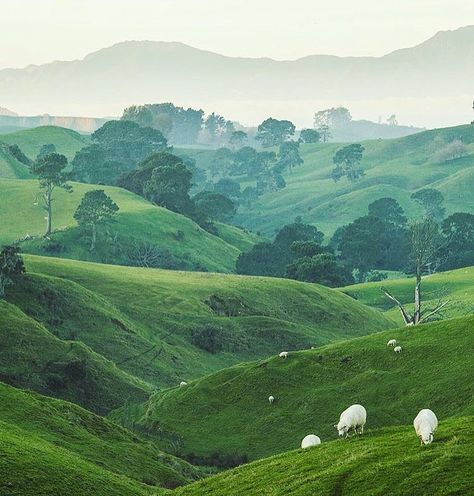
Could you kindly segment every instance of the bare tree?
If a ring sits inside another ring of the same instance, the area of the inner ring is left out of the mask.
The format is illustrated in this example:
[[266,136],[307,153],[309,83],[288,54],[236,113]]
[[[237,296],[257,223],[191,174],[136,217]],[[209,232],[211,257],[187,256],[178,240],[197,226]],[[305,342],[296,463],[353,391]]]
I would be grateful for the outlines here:
[[440,262],[440,255],[443,244],[443,239],[439,231],[439,227],[435,220],[431,218],[427,218],[421,221],[412,223],[409,230],[410,242],[410,246],[409,263],[415,276],[414,301],[414,310],[411,314],[400,301],[385,288],[381,289],[387,297],[398,306],[406,325],[409,326],[417,325],[427,321],[439,313],[441,309],[447,305],[449,301],[440,299],[434,307],[425,309],[422,308],[422,276],[434,272]]

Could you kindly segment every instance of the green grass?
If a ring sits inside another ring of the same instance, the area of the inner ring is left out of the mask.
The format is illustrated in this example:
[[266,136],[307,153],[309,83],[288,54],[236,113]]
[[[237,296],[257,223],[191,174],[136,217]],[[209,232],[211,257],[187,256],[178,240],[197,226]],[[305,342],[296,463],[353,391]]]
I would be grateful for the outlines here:
[[343,441],[333,441],[308,450],[298,450],[249,464],[176,490],[174,495],[251,496],[285,496],[289,494],[297,496],[317,495],[386,496],[431,495],[442,496],[467,495],[472,493],[474,486],[474,474],[472,470],[474,463],[474,416],[455,419],[441,419],[439,428],[435,435],[435,440],[430,446],[420,447],[412,426],[407,426],[370,431],[360,438]]
[[5,134],[0,134],[0,141],[10,144],[17,144],[20,148],[30,159],[34,160],[39,152],[42,146],[46,144],[54,144],[57,152],[66,156],[71,161],[74,157],[76,152],[89,144],[90,140],[87,136],[82,135],[70,129],[54,126],[39,126],[41,127],[32,128]]
[[[474,313],[474,266],[435,274],[423,277],[422,292],[424,299],[424,309],[434,308],[440,299],[449,300],[449,304],[442,310],[442,317],[449,318]],[[340,290],[364,304],[386,312],[387,316],[397,321],[401,325],[403,320],[398,309],[381,291],[382,286],[386,288],[411,310],[413,306],[414,278],[405,278],[401,279],[392,279],[380,282],[366,283],[348,286]]]
[[[182,268],[192,270],[198,268],[213,271],[232,272],[241,247],[247,248],[253,244],[255,237],[234,227],[218,225],[224,239],[209,234],[188,218],[160,207],[155,206],[138,196],[120,188],[72,183],[74,192],[70,193],[58,188],[54,193],[53,228],[63,231],[53,234],[52,241],[64,245],[64,250],[59,253],[61,257],[111,263],[127,264],[130,255],[141,241],[157,246],[164,252],[168,251]],[[45,231],[44,209],[37,203],[38,183],[33,180],[0,180],[0,195],[2,199],[0,203],[0,245],[28,236],[39,236]],[[89,241],[79,229],[73,215],[85,192],[98,188],[103,189],[116,202],[120,209],[115,222],[108,227],[109,237],[102,232],[95,252],[89,252]],[[24,251],[41,254],[48,254],[45,247],[51,242],[40,237],[23,244]]]
[[30,177],[28,167],[23,164],[16,159],[10,152],[7,146],[2,143],[0,138],[0,178],[21,178],[21,179]]
[[42,325],[29,317],[14,305],[0,299],[0,379],[14,386],[27,388],[45,394],[75,402],[93,411],[104,414],[128,401],[144,401],[151,391],[151,387],[144,382],[126,373],[79,341],[68,341],[57,338]]
[[[128,422],[134,414],[140,426],[148,427],[151,434],[164,439],[180,440],[180,453],[209,456],[214,453],[246,455],[250,460],[289,450],[299,445],[302,438],[309,433],[316,433],[325,442],[338,437],[333,425],[338,421],[340,413],[348,406],[355,403],[364,404],[368,413],[367,425],[368,429],[410,424],[420,408],[432,408],[442,420],[449,416],[474,415],[473,392],[469,372],[473,362],[474,336],[474,317],[467,317],[407,329],[391,330],[306,351],[291,353],[287,359],[275,357],[251,363],[241,364],[189,383],[186,388],[176,388],[155,394],[141,410],[123,411],[122,415]],[[398,355],[385,343],[395,337],[404,350]],[[268,401],[269,394],[275,396],[275,403],[271,406]]]
[[[474,126],[468,125],[422,132],[402,138],[389,140],[374,140],[362,142],[366,150],[361,164],[367,175],[352,185],[345,178],[336,183],[331,178],[332,156],[343,145],[335,143],[325,144],[306,144],[301,146],[301,155],[306,163],[284,174],[288,187],[278,192],[265,194],[250,208],[241,207],[235,220],[238,224],[257,232],[272,236],[276,230],[293,221],[296,216],[301,216],[304,222],[314,224],[329,237],[337,228],[367,213],[367,206],[373,201],[385,196],[395,197],[404,208],[409,219],[420,215],[419,205],[410,198],[411,193],[422,187],[436,187],[446,196],[446,208],[448,214],[458,211],[474,212],[474,201],[471,193],[474,188]],[[454,139],[460,139],[467,145],[469,156],[440,164],[435,162],[436,151]],[[186,150],[187,154],[196,158],[198,166],[208,169],[215,151],[207,150]],[[242,186],[250,185],[256,182],[243,179]]]
[[[375,332],[394,324],[377,311],[364,306],[337,291],[316,285],[280,279],[246,277],[229,275],[130,268],[26,255],[27,274],[22,282],[8,290],[8,300],[50,331],[49,336],[85,344],[127,374],[131,374],[159,387],[175,385],[181,381],[201,376],[241,361],[264,357],[277,352],[280,347],[295,349]],[[192,343],[192,331],[198,327],[211,324],[223,329],[222,348],[219,353],[208,353]],[[207,301],[210,297],[220,299],[223,311],[213,310]]]
[[70,403],[16,389],[0,383],[0,494],[21,496],[56,495],[64,494],[75,495],[143,495],[152,493],[152,486],[175,487],[197,478],[197,473],[191,466],[180,460],[159,451],[155,446],[107,420]]

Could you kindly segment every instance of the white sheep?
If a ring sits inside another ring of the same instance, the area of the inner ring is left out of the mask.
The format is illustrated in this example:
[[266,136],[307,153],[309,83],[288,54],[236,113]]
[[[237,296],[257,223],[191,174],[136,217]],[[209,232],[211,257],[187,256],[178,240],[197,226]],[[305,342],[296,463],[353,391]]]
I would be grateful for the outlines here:
[[390,346],[394,347],[398,344],[397,343],[396,339],[391,339],[387,342],[387,346]]
[[313,434],[311,434],[304,437],[301,443],[301,448],[304,449],[310,448],[321,444],[321,439],[317,436]]
[[357,434],[362,434],[366,423],[367,414],[366,410],[363,406],[358,404],[354,404],[349,407],[341,413],[339,423],[334,426],[338,431],[340,437],[345,436],[346,438],[349,436],[349,432],[352,430]]
[[285,360],[288,356],[288,352],[286,351],[284,351],[280,353],[279,356],[281,358],[285,358]]
[[183,381],[181,381],[179,385],[179,387],[183,387],[187,386],[187,383]]
[[401,346],[397,346],[394,348],[394,352],[396,353],[400,353],[402,352],[402,348]]
[[275,400],[274,395],[273,397],[272,395],[268,397],[268,400],[270,404],[273,404]]
[[420,439],[420,443],[421,445],[425,444],[426,445],[430,444],[433,440],[433,434],[438,426],[438,420],[436,416],[432,410],[428,409],[422,409],[418,414],[414,420],[413,424],[417,435]]

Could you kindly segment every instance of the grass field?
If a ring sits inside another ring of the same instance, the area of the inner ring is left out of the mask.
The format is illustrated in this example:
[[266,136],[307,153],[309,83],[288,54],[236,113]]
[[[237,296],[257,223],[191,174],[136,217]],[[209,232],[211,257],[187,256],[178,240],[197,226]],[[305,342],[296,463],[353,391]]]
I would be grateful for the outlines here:
[[[449,304],[444,308],[441,315],[444,319],[464,315],[474,314],[474,266],[460,269],[438,273],[423,278],[422,293],[425,299],[423,308],[434,308],[440,299],[449,300]],[[396,321],[401,325],[403,320],[397,307],[382,293],[381,288],[385,287],[410,309],[414,306],[409,303],[413,302],[414,284],[414,278],[404,278],[402,279],[392,279],[380,282],[358,284],[341,288],[342,291],[366,305],[374,307],[385,312],[387,316]]]
[[[474,317],[466,317],[407,329],[391,330],[306,351],[290,353],[288,359],[274,357],[229,368],[191,382],[184,388],[176,388],[157,393],[139,410],[121,412],[122,418],[129,422],[134,418],[164,442],[170,439],[180,443],[178,453],[210,456],[216,453],[246,456],[251,460],[296,448],[305,434],[316,433],[325,442],[338,437],[333,425],[338,421],[340,413],[348,406],[355,403],[364,404],[368,413],[367,427],[371,429],[399,425],[409,425],[421,408],[432,408],[442,419],[451,416],[474,415],[473,386],[467,372],[474,361]],[[392,338],[396,339],[404,350],[398,355],[385,343]],[[275,404],[269,404],[268,396],[275,396]]]
[[[164,253],[169,252],[179,267],[190,270],[195,269],[225,272],[232,272],[241,249],[251,246],[257,237],[231,226],[220,224],[218,228],[222,238],[209,234],[188,218],[160,207],[155,206],[138,196],[120,188],[72,183],[73,192],[69,193],[61,189],[56,189],[53,210],[53,227],[64,231],[52,235],[52,241],[63,245],[63,250],[55,255],[67,258],[113,263],[128,264],[130,255],[136,251],[138,245],[144,242],[157,247]],[[2,199],[0,203],[0,245],[28,236],[40,236],[45,228],[44,211],[37,201],[38,183],[33,180],[0,180],[0,195]],[[120,209],[115,221],[108,228],[109,235],[100,234],[96,252],[89,252],[89,240],[78,228],[73,215],[85,192],[97,188],[103,189],[116,202]],[[47,248],[52,242],[39,238],[22,244],[24,251],[47,255]]]
[[18,178],[22,179],[30,177],[28,167],[20,162],[13,156],[9,150],[7,145],[3,144],[0,136],[0,178],[7,178],[11,179]]
[[[337,291],[320,286],[279,279],[245,277],[228,275],[131,268],[33,256],[26,256],[28,274],[23,281],[9,290],[8,300],[49,330],[52,337],[83,343],[124,371],[157,386],[170,386],[245,360],[260,358],[277,352],[280,347],[301,348],[370,333],[392,326],[392,322],[377,311],[364,306]],[[219,352],[211,353],[194,345],[192,337],[193,330],[210,324],[221,330]]]
[[151,443],[143,440],[122,428],[73,404],[13,388],[0,382],[0,493],[4,495],[27,496],[47,496],[63,494],[76,495],[150,495],[156,486],[172,488],[197,478],[198,474],[189,464],[161,452]]
[[431,495],[442,496],[471,495],[474,487],[474,474],[472,470],[474,463],[474,417],[446,419],[442,418],[433,444],[421,448],[412,426],[404,426],[374,430],[361,437],[344,441],[332,441],[312,449],[293,451],[249,464],[179,489],[170,494],[192,496],[285,496],[289,494],[297,496],[319,495],[384,496]]
[[[412,192],[423,187],[436,187],[445,195],[448,214],[458,211],[474,212],[474,200],[470,192],[474,189],[474,126],[468,125],[427,131],[394,140],[375,140],[363,142],[365,153],[361,164],[366,172],[366,176],[352,185],[344,178],[336,183],[331,179],[332,156],[343,145],[335,143],[323,144],[306,144],[301,146],[301,155],[306,163],[284,174],[287,187],[279,192],[265,194],[250,208],[241,207],[235,220],[238,224],[271,237],[278,228],[293,221],[296,216],[301,216],[304,222],[314,224],[329,237],[339,227],[366,213],[368,204],[382,197],[389,196],[398,199],[410,219],[420,215],[420,208],[410,197]],[[443,163],[436,163],[435,156],[437,151],[454,139],[461,139],[466,145],[470,155]],[[209,150],[190,150],[183,151],[197,160],[197,165],[205,169],[209,168],[214,152]],[[244,179],[241,186],[251,185],[255,182]]]
[[66,156],[71,161],[74,157],[76,152],[90,143],[90,138],[70,129],[54,126],[39,126],[41,127],[32,128],[5,134],[0,134],[0,142],[11,144],[17,144],[20,148],[30,159],[34,160],[39,152],[42,146],[46,144],[54,144],[57,152]]

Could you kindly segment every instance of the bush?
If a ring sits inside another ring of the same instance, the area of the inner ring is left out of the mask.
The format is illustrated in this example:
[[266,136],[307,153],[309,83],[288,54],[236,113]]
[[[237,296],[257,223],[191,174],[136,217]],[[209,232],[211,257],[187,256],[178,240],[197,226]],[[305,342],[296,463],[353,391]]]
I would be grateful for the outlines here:
[[213,354],[217,352],[222,350],[223,346],[224,338],[224,330],[219,327],[211,325],[205,325],[192,330],[191,340],[192,344],[201,349]]
[[443,163],[454,159],[462,157],[468,154],[467,148],[461,140],[456,139],[446,145],[435,153],[434,158],[435,162],[439,163]]

